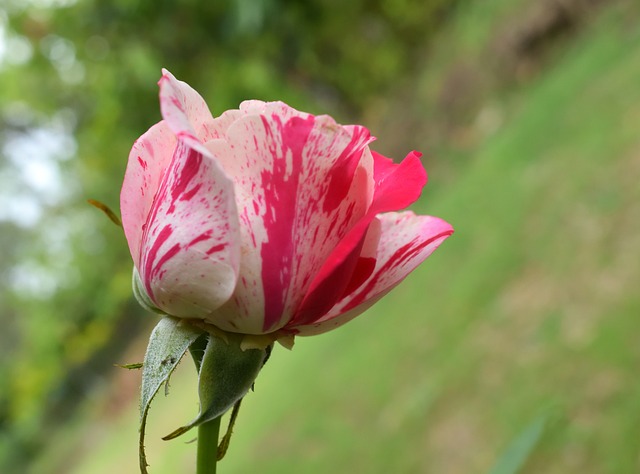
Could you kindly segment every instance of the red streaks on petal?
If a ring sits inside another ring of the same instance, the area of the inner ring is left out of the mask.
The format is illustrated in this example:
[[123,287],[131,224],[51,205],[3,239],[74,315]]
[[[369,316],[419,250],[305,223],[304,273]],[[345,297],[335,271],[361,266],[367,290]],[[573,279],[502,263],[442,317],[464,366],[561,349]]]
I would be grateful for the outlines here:
[[370,294],[373,289],[377,286],[381,278],[392,269],[405,263],[415,257],[424,248],[433,242],[446,236],[450,235],[453,231],[444,231],[428,239],[421,241],[414,240],[397,249],[385,263],[377,271],[364,288],[363,287],[342,310],[343,313],[357,306],[367,300],[373,298],[376,294]]
[[184,193],[180,198],[183,201],[188,201],[192,199],[197,193],[201,187],[201,184],[198,184],[195,186],[190,190]]
[[[268,136],[273,136],[275,125],[281,139],[281,150],[272,149],[273,157],[273,170],[262,171],[261,178],[267,211],[264,216],[264,225],[267,237],[261,248],[262,266],[262,277],[264,296],[264,313],[263,329],[266,333],[279,321],[283,313],[288,290],[291,282],[294,251],[292,223],[295,221],[296,205],[298,198],[298,188],[303,159],[302,152],[314,125],[315,117],[311,116],[305,118],[293,117],[283,125],[278,116],[274,115],[271,122],[262,116],[263,125]],[[270,143],[279,143],[273,138]],[[289,170],[287,160],[291,160]]]
[[198,152],[190,148],[184,143],[180,143],[176,150],[175,155],[178,156],[186,152],[187,156],[184,158],[185,164],[170,190],[171,196],[171,204],[166,213],[171,214],[175,211],[175,203],[178,199],[183,200],[190,200],[200,189],[201,183],[188,190],[189,184],[197,174],[202,164],[202,155]]
[[[402,209],[417,199],[426,183],[426,173],[419,159],[420,153],[412,152],[400,164],[396,164],[391,160],[379,154],[374,154],[374,178],[376,186],[372,203],[366,214],[348,230],[345,236],[338,244],[315,277],[299,311],[290,323],[297,325],[310,324],[325,315],[320,310],[326,311],[331,309],[332,305],[359,288],[374,271],[376,261],[372,259],[358,258],[363,239],[372,221],[378,213]],[[328,233],[338,232],[342,235],[345,231],[341,226],[337,228],[338,221],[332,221]],[[344,215],[350,215],[353,211],[353,206],[344,209]]]
[[351,187],[353,180],[355,171],[358,165],[363,152],[364,146],[371,137],[367,129],[363,127],[354,127],[352,136],[349,145],[345,147],[332,170],[326,197],[323,204],[323,212],[329,213],[335,210],[340,205],[347,195]]
[[147,162],[144,160],[139,156],[137,158],[140,165],[146,172],[147,169]]
[[227,244],[222,243],[224,244],[219,244],[212,247],[206,251],[206,254],[209,255],[220,252],[226,248],[227,246]]
[[[172,201],[174,201],[182,195],[187,195],[187,188],[192,179],[196,176],[201,165],[202,159],[202,155],[193,149],[188,149],[188,155],[185,160],[185,164],[171,190]],[[187,196],[183,199],[189,199]],[[194,193],[190,195],[192,197]]]
[[176,135],[178,138],[185,139],[189,139],[197,141],[199,140],[198,137],[189,131],[181,131],[176,134]]
[[350,251],[347,255],[332,254],[332,257],[336,259],[336,262],[329,262],[332,270],[330,278],[322,278],[317,285],[313,286],[309,293],[305,297],[302,303],[290,323],[292,325],[299,325],[310,324],[323,316],[332,308],[345,292],[345,289],[349,287],[351,275],[356,271],[360,255],[364,241],[364,234],[355,246]]
[[152,160],[156,158],[155,157],[153,142],[149,139],[147,138],[142,141],[142,145],[146,151],[152,159]]
[[349,283],[344,292],[343,297],[352,293],[360,287],[372,274],[375,268],[377,260],[372,257],[360,257],[357,262]]
[[371,212],[379,213],[399,210],[408,206],[417,200],[427,182],[427,174],[420,160],[421,154],[414,151],[406,156],[402,163],[396,164],[379,154],[374,153],[374,178],[376,182],[376,187]]
[[181,111],[184,112],[183,101],[179,98],[174,95],[175,96],[171,96],[171,101],[176,108]]
[[154,266],[153,271],[154,275],[157,274],[166,262],[177,254],[181,249],[180,244],[176,243],[162,256]]
[[211,238],[212,232],[213,231],[209,230],[199,235],[189,242],[187,246],[190,247],[200,242],[208,239]]
[[151,287],[151,282],[154,271],[156,258],[161,247],[164,243],[171,235],[173,231],[172,227],[170,225],[166,225],[158,234],[148,251],[146,255],[144,255],[144,265],[142,277],[149,296],[153,299],[153,293]]
[[[193,199],[201,188],[201,182],[190,188],[191,183],[200,170],[203,158],[201,154],[190,148],[183,142],[179,142],[174,154],[171,169],[175,166],[182,164],[177,175],[172,175],[170,169],[165,175],[154,199],[154,204],[143,227],[143,237],[142,242],[149,242],[150,247],[141,253],[143,260],[143,279],[149,295],[153,300],[152,281],[161,277],[161,270],[163,265],[180,251],[182,246],[176,243],[160,257],[159,255],[160,249],[173,233],[173,227],[169,224],[165,225],[151,241],[149,238],[153,223],[156,222],[163,202],[170,202],[169,206],[166,210],[167,215],[175,213],[177,201],[187,201]],[[186,249],[202,241],[211,237],[211,230],[198,235],[187,244]]]

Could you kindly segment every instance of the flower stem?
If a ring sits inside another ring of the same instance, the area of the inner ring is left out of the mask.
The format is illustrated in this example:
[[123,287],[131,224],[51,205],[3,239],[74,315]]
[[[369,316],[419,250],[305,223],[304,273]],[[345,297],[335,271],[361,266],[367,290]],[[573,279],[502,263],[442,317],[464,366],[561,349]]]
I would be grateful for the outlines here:
[[218,441],[220,422],[221,416],[208,422],[201,424],[198,428],[197,451],[197,467],[196,474],[215,474],[218,454]]
[[[198,427],[197,448],[196,474],[215,474],[217,465],[218,455],[218,441],[221,416],[212,420],[202,424]],[[208,336],[202,336],[191,345],[190,352],[199,373],[203,357],[208,341]]]

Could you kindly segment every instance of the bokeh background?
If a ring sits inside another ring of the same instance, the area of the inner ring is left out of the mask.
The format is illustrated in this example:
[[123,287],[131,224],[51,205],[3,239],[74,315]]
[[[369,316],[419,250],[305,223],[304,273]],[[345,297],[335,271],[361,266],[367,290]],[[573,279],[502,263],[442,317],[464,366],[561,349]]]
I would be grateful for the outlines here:
[[[115,363],[140,362],[156,316],[145,314],[131,298],[131,263],[123,233],[85,200],[93,197],[116,209],[128,152],[134,140],[160,118],[156,83],[164,66],[200,91],[216,115],[246,99],[283,100],[302,110],[333,115],[341,123],[364,123],[379,139],[374,148],[399,160],[412,149],[422,150],[431,181],[415,210],[452,221],[457,231],[414,275],[364,315],[332,333],[299,340],[291,353],[278,346],[244,404],[222,472],[387,473],[640,473],[640,4],[632,0],[265,0],[197,1],[139,0],[1,0],[0,17],[0,473],[136,473],[139,372],[114,368]],[[196,444],[159,439],[197,414],[193,365],[185,361],[173,378],[168,397],[160,394],[152,407],[147,445],[152,474],[193,472]]]

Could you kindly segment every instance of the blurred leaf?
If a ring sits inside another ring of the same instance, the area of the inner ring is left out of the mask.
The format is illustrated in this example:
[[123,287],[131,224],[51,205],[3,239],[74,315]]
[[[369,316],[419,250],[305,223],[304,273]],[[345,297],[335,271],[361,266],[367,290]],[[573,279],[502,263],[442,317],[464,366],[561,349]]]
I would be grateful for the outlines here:
[[548,414],[541,414],[534,419],[516,438],[512,440],[505,451],[494,466],[489,472],[491,474],[517,474],[525,464],[543,435],[548,419]]

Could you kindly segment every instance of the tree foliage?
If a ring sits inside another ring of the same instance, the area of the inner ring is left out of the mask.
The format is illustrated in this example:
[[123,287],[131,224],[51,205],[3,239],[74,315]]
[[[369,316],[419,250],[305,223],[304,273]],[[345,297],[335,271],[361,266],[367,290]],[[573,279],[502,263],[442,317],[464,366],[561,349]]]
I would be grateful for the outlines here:
[[451,2],[435,0],[308,1],[283,0],[208,2],[201,1],[129,0],[6,0],[0,7],[0,31],[5,52],[0,55],[0,143],[2,158],[0,165],[0,314],[0,378],[0,466],[25,466],[59,424],[71,417],[76,406],[96,386],[124,348],[147,322],[131,298],[130,279],[131,264],[122,231],[85,203],[88,198],[98,199],[117,210],[119,189],[129,149],[136,138],[159,119],[156,84],[163,66],[191,84],[206,97],[215,115],[245,99],[284,100],[299,108],[331,114],[343,122],[356,118],[363,106],[409,73],[424,51],[432,30],[443,20]]

